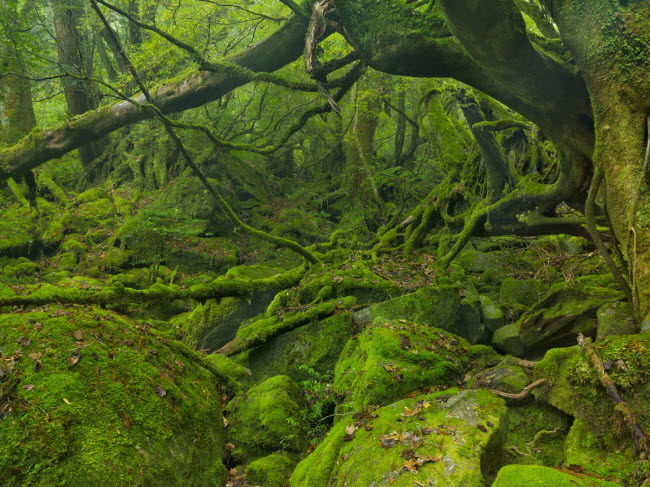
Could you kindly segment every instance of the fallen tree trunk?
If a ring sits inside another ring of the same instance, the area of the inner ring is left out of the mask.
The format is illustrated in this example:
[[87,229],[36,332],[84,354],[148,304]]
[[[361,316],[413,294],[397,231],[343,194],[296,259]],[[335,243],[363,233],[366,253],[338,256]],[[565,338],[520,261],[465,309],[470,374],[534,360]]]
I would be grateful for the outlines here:
[[99,290],[85,290],[77,288],[66,288],[49,285],[43,286],[33,290],[30,295],[17,295],[0,298],[0,306],[36,306],[54,303],[65,304],[90,304],[100,305],[157,302],[169,302],[180,299],[188,299],[204,302],[209,299],[227,297],[245,296],[251,293],[273,289],[285,289],[297,285],[304,274],[305,269],[301,267],[286,273],[263,279],[251,279],[221,278],[204,285],[198,285],[185,289],[172,285],[157,283],[149,288],[140,290],[125,287],[118,283]]
[[[141,104],[147,104],[142,94],[135,99],[136,104],[125,101],[91,111],[65,122],[57,128],[41,130],[37,129],[11,147],[0,152],[0,179],[24,173],[49,160],[59,157],[91,141],[96,140],[122,127],[153,117],[153,113]],[[235,73],[199,72],[178,82],[164,86],[152,93],[156,106],[164,113],[172,113],[198,107],[221,97],[236,88],[250,81],[250,76]],[[224,59],[224,63],[235,65],[257,72],[272,72],[296,60],[303,54],[305,33],[308,21],[298,16],[293,16],[279,29],[266,39],[243,51]]]

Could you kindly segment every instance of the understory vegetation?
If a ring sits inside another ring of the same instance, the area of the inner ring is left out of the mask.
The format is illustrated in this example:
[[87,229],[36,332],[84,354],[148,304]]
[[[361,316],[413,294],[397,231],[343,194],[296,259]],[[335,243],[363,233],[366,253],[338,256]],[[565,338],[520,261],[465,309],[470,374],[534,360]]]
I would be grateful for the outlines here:
[[495,487],[644,485],[650,482],[650,206],[647,171],[650,148],[650,1],[547,0],[344,0],[294,1],[130,0],[6,0],[0,8],[0,484],[4,486],[169,486],[262,487],[403,486]]

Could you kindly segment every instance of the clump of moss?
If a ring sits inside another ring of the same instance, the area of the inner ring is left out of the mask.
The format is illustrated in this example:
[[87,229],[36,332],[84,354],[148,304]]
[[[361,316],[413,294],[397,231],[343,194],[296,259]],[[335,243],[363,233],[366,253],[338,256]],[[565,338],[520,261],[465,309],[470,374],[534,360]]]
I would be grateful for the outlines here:
[[468,344],[465,340],[442,330],[403,321],[390,321],[380,320],[375,324],[369,325],[356,337],[347,343],[336,365],[334,389],[337,393],[347,395],[341,410],[356,411],[370,405],[385,405],[404,397],[411,393],[429,388],[448,387],[455,384],[462,377],[467,361],[466,353]]
[[232,399],[226,409],[230,424],[227,430],[227,437],[234,445],[234,449],[231,453],[234,460],[239,463],[251,461],[265,456],[279,449],[297,452],[304,450],[308,445],[307,426],[300,413],[301,395],[298,387],[288,376],[275,376],[252,388],[245,394]]
[[0,410],[4,420],[0,424],[0,477],[3,485],[131,485],[164,486],[173,485],[220,486],[225,478],[225,468],[221,462],[225,454],[220,398],[211,374],[184,356],[174,354],[165,342],[157,338],[154,328],[137,324],[111,312],[91,307],[62,307],[50,306],[26,313],[6,314],[0,317],[0,351],[2,367],[0,377]]

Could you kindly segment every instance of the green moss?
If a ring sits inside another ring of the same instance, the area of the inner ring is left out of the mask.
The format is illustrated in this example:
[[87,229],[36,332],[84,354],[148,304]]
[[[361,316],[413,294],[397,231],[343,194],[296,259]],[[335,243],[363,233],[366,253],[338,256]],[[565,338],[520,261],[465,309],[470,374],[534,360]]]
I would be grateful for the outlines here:
[[32,276],[41,270],[39,265],[25,258],[20,258],[16,264],[10,265],[6,265],[3,270],[3,273],[8,277],[19,277]]
[[35,240],[24,223],[26,215],[21,215],[13,211],[4,211],[0,210],[0,217],[2,217],[2,221],[0,221],[0,256],[15,257],[26,256],[30,254]]
[[249,483],[266,487],[285,487],[294,467],[294,463],[288,455],[282,454],[273,454],[255,461],[249,464],[246,469],[246,478]]
[[230,423],[226,431],[227,437],[235,446],[231,454],[236,463],[249,462],[281,449],[298,452],[308,447],[307,426],[300,413],[301,395],[297,386],[288,376],[275,376],[252,388],[246,394],[234,398],[228,405],[226,411]]
[[33,312],[1,315],[0,320],[0,353],[3,357],[0,384],[0,402],[5,420],[0,423],[0,477],[6,486],[30,485],[41,486],[70,485],[170,485],[221,486],[226,473],[220,459],[225,455],[219,392],[214,387],[212,375],[184,357],[177,355],[147,327],[136,324],[113,313],[90,307],[45,307]]
[[464,340],[445,331],[401,320],[399,321],[380,321],[367,327],[356,337],[347,343],[336,365],[334,389],[338,394],[345,394],[345,400],[341,410],[348,411],[356,411],[371,405],[385,405],[428,387],[448,387],[454,385],[462,375],[467,362],[466,354],[468,343]]
[[[417,397],[397,402],[368,414],[345,418],[332,429],[321,445],[296,467],[290,481],[291,487],[335,487],[339,486],[358,487],[376,486],[411,487],[416,481],[426,484],[433,479],[442,478],[446,487],[483,486],[483,479],[490,471],[489,453],[498,449],[502,440],[503,425],[506,408],[503,400],[486,391],[465,391],[457,394],[456,389]],[[410,472],[404,467],[414,455],[432,457],[433,461]],[[346,434],[346,428],[354,429],[354,434]]]
[[567,474],[547,467],[527,465],[511,465],[501,469],[492,487],[517,487],[521,486],[540,487],[605,487],[619,485],[607,481],[596,478],[581,475],[581,476]]
[[531,306],[537,302],[544,294],[545,289],[542,283],[538,279],[520,280],[511,278],[507,278],[501,283],[500,297],[500,301],[507,305],[519,304],[525,306]]

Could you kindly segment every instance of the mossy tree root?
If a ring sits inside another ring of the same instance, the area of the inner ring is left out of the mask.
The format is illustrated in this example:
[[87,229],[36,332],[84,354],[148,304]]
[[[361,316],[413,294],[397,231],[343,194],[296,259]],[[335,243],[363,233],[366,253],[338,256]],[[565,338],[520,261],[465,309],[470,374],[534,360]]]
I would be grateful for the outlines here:
[[618,267],[612,258],[601,237],[598,231],[594,217],[594,209],[596,196],[600,186],[604,178],[604,173],[598,170],[593,176],[585,207],[585,218],[588,231],[592,239],[595,243],[601,256],[608,266],[613,275],[628,299],[629,303],[634,303],[632,290]]
[[631,431],[633,439],[635,452],[640,454],[643,458],[647,458],[649,452],[647,436],[638,423],[634,414],[629,405],[621,397],[615,384],[610,376],[605,371],[604,366],[597,352],[592,346],[591,339],[586,338],[581,333],[578,338],[578,344],[585,355],[592,368],[596,373],[600,382],[615,405],[615,409],[621,413],[625,422]]
[[245,296],[251,293],[272,289],[286,289],[297,285],[303,277],[305,269],[301,268],[268,278],[251,280],[223,278],[204,285],[197,285],[187,289],[183,289],[177,286],[158,283],[146,289],[137,289],[127,288],[118,283],[97,291],[92,291],[73,288],[59,288],[52,286],[53,290],[46,292],[37,292],[32,295],[19,295],[0,298],[0,306],[37,306],[54,303],[65,304],[85,304],[106,305],[155,302],[153,301],[169,302],[180,299],[189,299],[204,302],[209,299],[225,297]]

